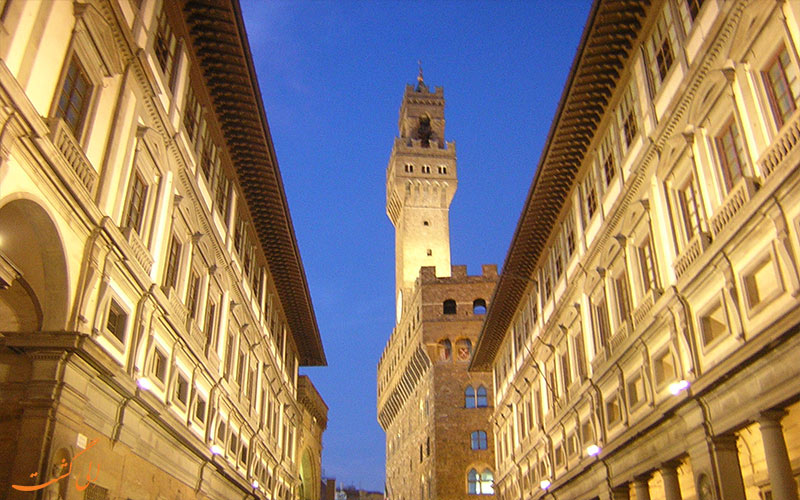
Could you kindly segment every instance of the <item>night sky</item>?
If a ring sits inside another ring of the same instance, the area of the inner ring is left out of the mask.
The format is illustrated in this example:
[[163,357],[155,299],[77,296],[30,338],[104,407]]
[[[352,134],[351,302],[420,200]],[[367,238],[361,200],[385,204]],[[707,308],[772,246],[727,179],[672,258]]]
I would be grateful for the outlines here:
[[459,185],[450,211],[452,264],[466,264],[470,274],[480,274],[480,264],[503,263],[571,65],[590,7],[590,0],[456,1],[240,0],[276,152],[329,366],[300,369],[309,375],[329,407],[329,423],[323,439],[322,474],[368,490],[384,491],[384,435],[376,420],[376,366],[394,324],[394,230],[385,212],[385,172],[397,128],[398,112],[406,83],[416,83],[417,61],[421,59],[426,85],[444,87],[446,139],[457,143]]

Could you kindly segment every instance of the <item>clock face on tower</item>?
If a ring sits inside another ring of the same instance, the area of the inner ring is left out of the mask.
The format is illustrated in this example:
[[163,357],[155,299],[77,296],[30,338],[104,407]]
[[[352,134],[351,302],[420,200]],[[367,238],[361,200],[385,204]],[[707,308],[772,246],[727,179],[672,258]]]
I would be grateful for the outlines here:
[[403,300],[402,295],[402,290],[398,290],[397,300],[396,307],[396,322],[399,323],[401,319],[403,307],[402,300]]

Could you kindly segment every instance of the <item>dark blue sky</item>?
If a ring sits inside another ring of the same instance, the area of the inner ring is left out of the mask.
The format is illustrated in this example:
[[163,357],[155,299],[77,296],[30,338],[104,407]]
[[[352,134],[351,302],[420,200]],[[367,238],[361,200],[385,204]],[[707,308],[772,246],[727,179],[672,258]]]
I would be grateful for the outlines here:
[[459,185],[450,211],[452,264],[467,264],[470,274],[479,274],[481,263],[503,263],[589,10],[590,0],[339,1],[241,0],[257,73],[329,366],[305,369],[329,406],[329,424],[323,440],[323,473],[346,483],[382,492],[384,481],[384,435],[376,420],[376,366],[394,323],[394,230],[385,212],[385,171],[397,128],[398,112],[405,84],[416,82],[417,60],[421,58],[427,85],[444,87],[447,140],[457,142]]

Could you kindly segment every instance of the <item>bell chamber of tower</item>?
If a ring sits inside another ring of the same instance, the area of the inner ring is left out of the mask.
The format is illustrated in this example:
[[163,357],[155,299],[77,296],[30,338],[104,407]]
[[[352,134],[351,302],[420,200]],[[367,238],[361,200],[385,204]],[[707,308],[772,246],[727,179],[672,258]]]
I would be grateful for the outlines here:
[[409,297],[421,268],[425,266],[434,266],[439,277],[450,277],[449,207],[457,188],[456,156],[455,143],[445,141],[444,99],[442,87],[435,87],[432,92],[425,84],[420,74],[416,87],[407,84],[400,109],[398,127],[400,136],[395,138],[387,170],[387,213],[395,228],[397,321],[401,316],[404,308],[403,296]]

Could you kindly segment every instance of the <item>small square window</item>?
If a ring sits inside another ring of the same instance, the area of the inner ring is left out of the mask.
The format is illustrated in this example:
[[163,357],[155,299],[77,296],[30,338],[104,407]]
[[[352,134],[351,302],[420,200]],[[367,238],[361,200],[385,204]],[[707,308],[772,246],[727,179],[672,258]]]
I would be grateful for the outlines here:
[[166,355],[156,348],[153,354],[151,372],[159,381],[164,382],[166,381],[167,367],[167,360]]
[[117,302],[113,298],[110,302],[107,316],[106,327],[106,331],[119,341],[124,343],[126,334],[127,314]]
[[621,421],[621,413],[619,401],[618,396],[615,394],[607,400],[605,404],[606,414],[607,423],[609,428]]
[[718,339],[726,335],[728,330],[724,307],[718,299],[715,304],[708,309],[699,319],[703,346],[707,346]]
[[180,402],[184,407],[188,400],[188,390],[189,386],[188,381],[183,375],[179,373],[176,378],[175,391],[175,396],[176,400]]
[[771,257],[767,257],[760,262],[748,271],[743,278],[744,291],[747,303],[749,309],[753,309],[762,304],[766,303],[772,298],[783,291],[783,286]]
[[629,407],[634,408],[638,406],[646,400],[644,383],[641,374],[637,374],[627,381],[627,391]]
[[661,353],[656,355],[653,360],[653,365],[654,379],[657,387],[661,387],[668,382],[675,378],[675,365],[672,353],[668,348]]
[[565,461],[565,458],[563,445],[560,444],[556,447],[555,452],[555,463],[557,467],[563,466]]
[[224,421],[220,421],[217,426],[216,439],[219,442],[224,444],[227,435],[226,432],[226,425]]
[[432,256],[432,249],[427,249],[426,253],[428,257],[429,256]]
[[205,422],[207,404],[205,398],[199,394],[197,396],[194,415],[196,421],[201,422],[201,423]]
[[581,424],[581,438],[584,443],[594,443],[594,432],[591,421],[587,420]]

